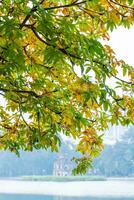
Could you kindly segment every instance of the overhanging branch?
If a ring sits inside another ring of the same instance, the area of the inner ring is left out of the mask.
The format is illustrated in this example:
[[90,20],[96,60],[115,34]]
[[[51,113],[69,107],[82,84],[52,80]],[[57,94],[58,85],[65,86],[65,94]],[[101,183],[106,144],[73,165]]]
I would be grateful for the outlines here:
[[[129,81],[124,80],[114,75],[112,72],[108,71],[109,74],[116,79],[122,82],[130,85],[134,85],[134,83]],[[94,63],[101,65],[104,67],[107,67],[106,64],[102,63],[101,62],[97,60],[93,60]]]
[[35,28],[31,26],[26,26],[31,29],[35,36],[43,43],[48,46],[50,46],[60,51],[64,54],[73,58],[79,59],[80,61],[81,58],[79,56],[72,54],[68,52],[67,51],[65,48],[60,48],[50,43],[49,44],[46,40],[45,41],[43,37],[41,37],[41,35],[37,32]]
[[[70,7],[77,6],[83,4],[87,2],[86,0],[79,2],[78,1],[78,0],[74,1],[73,3],[69,4],[62,5],[58,6],[56,6],[44,8],[44,10],[52,10],[57,9]],[[92,0],[88,0],[90,1]]]
[[40,95],[33,91],[25,90],[21,90],[13,89],[1,88],[0,86],[0,91],[5,92],[12,92],[17,93],[28,94],[37,98],[40,98],[44,96],[45,95],[55,92],[59,91],[56,89],[52,91],[49,91]]
[[126,8],[134,11],[134,8],[120,3],[115,0],[111,0],[112,3],[117,5],[123,8]]
[[[70,7],[77,6],[83,4],[87,2],[87,0],[82,1],[78,2],[78,0],[73,1],[71,4],[59,5],[61,6],[56,6],[44,8],[44,10],[52,10],[57,9]],[[22,29],[25,25],[33,13],[37,11],[38,6],[34,6],[29,13],[25,18],[21,24],[20,25],[20,29]],[[41,0],[39,4],[39,5],[43,4],[44,0]],[[90,1],[92,0],[88,0]]]

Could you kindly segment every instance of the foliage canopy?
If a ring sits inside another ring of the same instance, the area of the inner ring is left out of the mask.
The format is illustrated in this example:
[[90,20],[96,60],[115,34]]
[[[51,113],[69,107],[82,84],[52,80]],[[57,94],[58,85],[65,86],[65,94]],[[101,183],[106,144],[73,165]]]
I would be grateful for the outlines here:
[[[100,41],[109,39],[109,31],[121,25],[129,28],[134,23],[134,0],[51,0],[2,0],[0,3],[0,96],[6,101],[4,106],[1,102],[0,111],[0,127],[1,131],[0,142],[0,148],[10,150],[18,153],[19,149],[28,150],[43,148],[51,148],[52,151],[57,151],[60,144],[60,133],[70,136],[78,140],[77,150],[83,154],[82,158],[75,159],[77,166],[73,173],[84,173],[94,157],[98,155],[100,151],[103,147],[102,142],[102,137],[97,133],[108,128],[109,124],[117,124],[127,125],[134,122],[134,101],[133,97],[134,73],[133,68],[121,60],[116,59],[114,51],[107,45],[103,45]],[[114,87],[107,83],[114,80]],[[119,78],[122,72],[124,78]]]

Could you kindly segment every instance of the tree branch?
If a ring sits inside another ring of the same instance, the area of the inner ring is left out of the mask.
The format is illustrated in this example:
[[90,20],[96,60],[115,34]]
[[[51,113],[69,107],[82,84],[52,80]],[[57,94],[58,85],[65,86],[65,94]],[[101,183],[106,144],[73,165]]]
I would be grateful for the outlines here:
[[[79,0],[77,0],[75,1],[70,4],[63,5],[57,6],[52,7],[44,8],[44,10],[52,10],[61,8],[65,8],[70,7],[77,6],[81,4],[83,4],[87,2],[87,0],[82,1],[80,2],[76,2]],[[90,1],[92,0],[88,0]]]
[[[0,91],[7,92],[13,92],[18,93],[29,94],[37,98],[40,98],[44,96],[45,95],[53,93],[59,91],[56,89],[52,91],[49,91],[40,95],[39,96],[36,92],[27,90],[21,90],[13,89],[1,88],[0,86]],[[17,100],[16,103],[18,103]]]
[[19,104],[19,109],[20,115],[23,121],[28,128],[32,131],[33,131],[32,127],[27,123],[23,115],[21,107],[21,101]]
[[129,9],[134,10],[134,8],[120,3],[116,1],[112,0],[111,1],[111,2],[119,6]]
[[[32,13],[36,12],[37,10],[38,5],[37,7],[37,5],[33,7],[29,13],[25,18],[21,24],[20,25],[20,29],[24,28],[22,27],[25,26],[26,23],[29,19]],[[39,4],[40,5],[45,1],[43,0],[41,0]]]
[[133,82],[129,82],[122,79],[118,77],[111,73],[110,73],[114,78],[118,80],[127,84],[129,84],[134,85],[134,83]]
[[39,95],[33,91],[23,90],[12,89],[2,88],[0,86],[0,91],[6,92],[10,92],[21,93],[28,94],[32,95],[37,98],[41,98],[42,96],[43,95]]
[[107,1],[110,7],[114,10],[120,15],[123,17],[127,17],[125,14],[127,13],[122,13],[111,4],[112,0],[111,2],[108,0]]
[[107,92],[110,96],[111,98],[112,96],[112,98],[120,108],[124,111],[127,110],[121,105],[120,105],[119,101],[123,100],[123,98],[118,98],[120,99],[115,98],[112,93],[110,88],[106,85],[104,84],[106,83],[103,83],[105,88]]
[[75,55],[68,52],[67,51],[65,48],[60,48],[54,45],[49,43],[41,37],[34,27],[29,26],[31,27],[28,26],[32,31],[37,38],[43,43],[48,46],[50,46],[54,48],[55,48],[60,51],[66,55],[80,60],[81,58]]
[[[109,74],[116,79],[120,81],[130,85],[130,84],[133,85],[134,85],[134,83],[132,82],[126,81],[122,79],[117,77],[112,73],[109,71]],[[101,65],[106,68],[107,66],[103,63],[99,62],[101,61],[93,60],[94,63]]]
[[[46,10],[52,10],[62,8],[70,7],[75,6],[79,6],[77,5],[83,4],[87,2],[86,0],[79,2],[77,1],[79,0],[76,0],[70,4],[63,5],[59,6],[50,7],[46,8],[43,9]],[[26,24],[26,23],[29,19],[32,14],[33,13],[37,11],[38,6],[37,5],[33,7],[29,13],[25,18],[21,24],[20,25],[20,29],[22,29]],[[42,1],[38,4],[41,5],[44,1],[45,0],[40,0]]]

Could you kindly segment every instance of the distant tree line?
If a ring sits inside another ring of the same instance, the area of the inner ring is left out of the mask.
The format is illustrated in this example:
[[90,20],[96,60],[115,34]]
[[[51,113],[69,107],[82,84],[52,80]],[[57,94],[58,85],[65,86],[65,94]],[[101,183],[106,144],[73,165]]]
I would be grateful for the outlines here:
[[108,176],[134,176],[134,127],[130,127],[127,132],[122,136],[121,141],[118,141],[115,145],[111,146],[112,145],[106,145],[100,157],[95,160],[94,165],[94,169],[92,173]]
[[[89,170],[89,174],[93,174],[107,176],[134,176],[134,127],[130,127],[126,133],[125,133],[121,139],[121,141],[118,141],[115,145],[111,146],[112,145],[106,145],[100,157],[99,157],[94,161],[94,165],[93,170]],[[28,175],[49,175],[53,174],[53,167],[54,163],[59,155],[58,153],[51,153],[51,151],[49,151],[41,150],[37,151],[38,150],[31,152],[21,152],[21,154],[19,158],[14,154],[9,152],[0,152],[0,176],[3,177],[8,177]],[[74,152],[72,148],[70,148],[70,143],[64,142],[61,148],[60,153],[66,155],[66,162],[68,162],[72,157],[76,155],[76,152],[74,155]]]
[[[17,157],[16,154],[9,152],[5,151],[1,151],[0,154],[0,177],[10,177],[28,175],[49,175],[53,174],[53,167],[54,163],[59,155],[59,153],[53,153],[49,150],[45,151],[46,150],[35,150],[32,152],[26,152],[22,151],[20,154],[20,157]],[[63,143],[60,150],[60,154],[64,154],[67,155],[68,159],[67,157],[66,162],[69,160],[71,161],[71,159],[74,155],[74,151],[70,149],[66,143]]]

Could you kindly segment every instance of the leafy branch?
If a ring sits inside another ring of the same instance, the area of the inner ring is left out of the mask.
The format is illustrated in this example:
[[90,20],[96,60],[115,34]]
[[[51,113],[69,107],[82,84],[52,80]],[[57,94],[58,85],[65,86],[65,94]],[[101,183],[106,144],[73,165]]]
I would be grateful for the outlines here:
[[[124,80],[118,77],[111,72],[109,70],[108,73],[109,74],[116,79],[122,82],[130,85],[134,85],[134,83],[133,82]],[[105,68],[107,68],[107,65],[103,63],[102,62],[97,60],[93,60],[93,62],[100,65]]]
[[37,98],[40,98],[44,96],[45,95],[55,92],[59,91],[56,89],[52,91],[44,93],[40,95],[39,96],[36,92],[28,90],[21,90],[13,89],[1,88],[0,86],[0,91],[6,92],[10,92],[19,93],[28,94]]
[[[52,10],[56,9],[65,8],[76,6],[83,4],[85,4],[87,2],[87,0],[86,0],[78,2],[78,0],[75,1],[70,4],[68,4],[57,6],[52,7],[44,8],[44,10]],[[89,1],[90,1],[92,0],[88,0]]]
[[31,126],[27,123],[23,115],[22,109],[21,106],[21,101],[19,104],[19,109],[20,115],[22,119],[26,126],[27,128],[28,126],[29,130],[31,130],[33,133],[33,130]]
[[[87,2],[87,0],[86,0],[79,2],[77,1],[79,0],[76,0],[70,4],[67,4],[58,6],[48,7],[43,9],[46,10],[52,10],[57,9],[70,7],[77,6],[81,4],[83,4]],[[29,13],[25,18],[21,24],[20,25],[20,29],[22,29],[26,24],[26,23],[29,19],[33,13],[37,11],[38,6],[37,5],[33,7]],[[42,1],[38,4],[40,5],[43,4],[44,0],[40,0]]]
[[30,27],[35,36],[43,43],[48,46],[50,46],[54,48],[55,48],[60,51],[64,54],[73,58],[80,59],[81,59],[81,58],[75,55],[68,52],[67,51],[65,48],[60,48],[50,43],[49,43],[43,39],[44,38],[40,36],[42,35],[38,33],[34,27],[28,26],[26,27]]
[[132,10],[134,10],[134,8],[120,3],[116,1],[112,0],[111,1],[111,2],[121,7],[126,8]]
[[[22,29],[26,24],[29,19],[33,13],[37,11],[38,6],[37,5],[33,7],[29,13],[25,18],[21,24],[20,25],[20,29]],[[43,4],[44,0],[41,0],[39,4],[41,4],[39,5]]]

